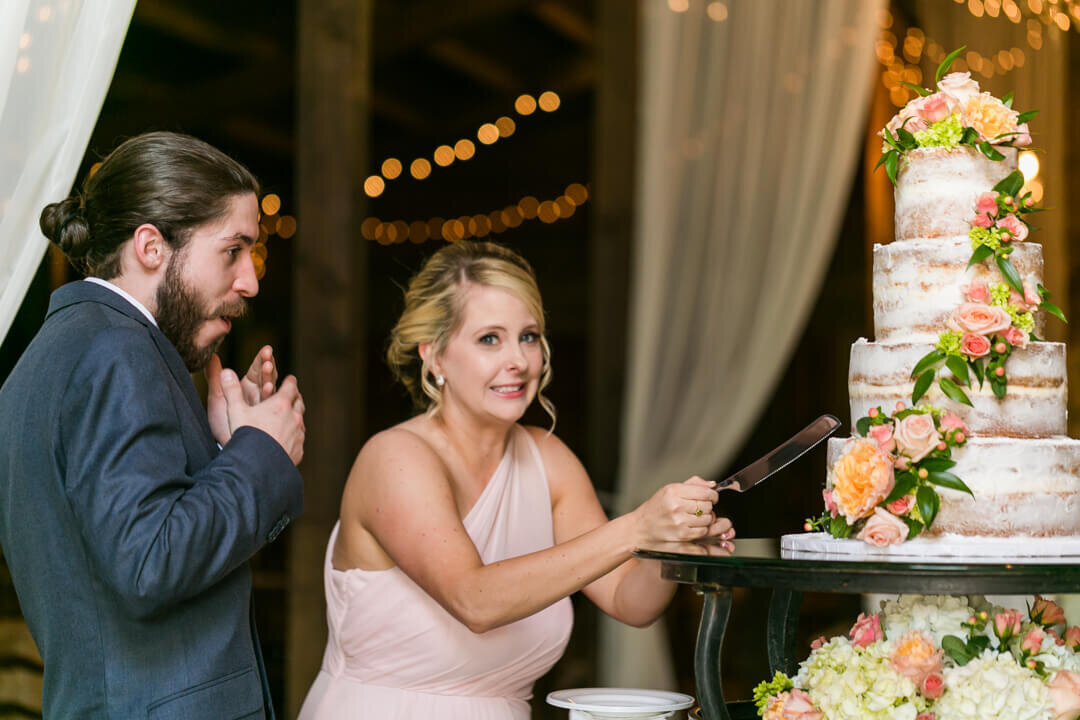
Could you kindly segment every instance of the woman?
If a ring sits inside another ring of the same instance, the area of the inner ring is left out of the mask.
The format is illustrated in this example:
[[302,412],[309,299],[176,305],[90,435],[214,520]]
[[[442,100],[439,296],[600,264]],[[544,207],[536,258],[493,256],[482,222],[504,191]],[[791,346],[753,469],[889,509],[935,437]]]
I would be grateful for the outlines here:
[[329,638],[322,669],[301,709],[300,720],[417,718],[509,720],[528,719],[532,684],[562,656],[573,624],[569,595],[580,589],[607,614],[636,627],[652,624],[673,597],[674,585],[661,579],[657,565],[632,559],[633,549],[663,543],[711,538],[730,549],[731,523],[713,515],[714,483],[697,478],[665,486],[634,511],[608,522],[582,464],[551,431],[517,424],[534,397],[554,420],[554,407],[541,393],[552,377],[542,307],[533,271],[520,256],[496,244],[466,241],[441,248],[409,283],[403,313],[392,333],[387,356],[390,367],[426,412],[372,437],[361,450],[346,482],[339,521],[328,544],[325,576]]

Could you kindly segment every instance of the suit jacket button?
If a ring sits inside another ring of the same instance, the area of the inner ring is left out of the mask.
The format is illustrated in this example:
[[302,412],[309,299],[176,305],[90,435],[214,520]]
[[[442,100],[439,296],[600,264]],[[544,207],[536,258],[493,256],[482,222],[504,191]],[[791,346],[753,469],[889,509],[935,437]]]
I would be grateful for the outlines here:
[[267,538],[267,542],[272,542],[276,539],[289,523],[291,519],[287,515],[283,515],[277,522],[270,531]]

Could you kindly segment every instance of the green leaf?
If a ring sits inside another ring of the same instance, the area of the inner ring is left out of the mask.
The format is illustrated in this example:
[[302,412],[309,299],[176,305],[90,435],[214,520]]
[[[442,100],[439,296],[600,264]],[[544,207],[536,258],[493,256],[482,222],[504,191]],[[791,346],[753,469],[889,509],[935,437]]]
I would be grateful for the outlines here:
[[944,353],[939,350],[935,349],[920,359],[913,370],[910,377],[914,378],[922,373],[926,369],[941,362],[946,357]]
[[1003,104],[1007,107],[1011,108],[1013,100],[1014,93],[1011,91],[1005,95],[1002,99]]
[[932,488],[928,486],[920,486],[916,493],[916,500],[920,514],[928,527],[932,524],[940,506],[940,500],[936,491]]
[[907,516],[899,517],[908,527],[909,531],[906,539],[909,540],[920,534],[924,527],[923,524]]
[[919,400],[925,393],[934,379],[936,373],[936,369],[931,368],[922,373],[915,382],[912,394],[912,405],[917,404]]
[[946,359],[946,365],[959,382],[966,386],[970,387],[970,381],[967,362],[963,359],[957,356],[951,356]]
[[954,382],[948,378],[943,377],[939,379],[939,386],[945,395],[954,401],[972,406],[972,403],[964,391]]
[[1051,293],[1045,287],[1040,284],[1042,283],[1036,283],[1036,289],[1040,299],[1045,300],[1049,299],[1051,297]]
[[1054,316],[1066,323],[1068,322],[1062,311],[1054,304],[1046,300],[1043,300],[1039,307]]
[[946,472],[929,472],[926,480],[935,485],[961,491],[973,496],[972,492],[964,482],[964,481],[954,474]]
[[871,422],[871,418],[867,417],[862,417],[856,423],[856,429],[860,436],[865,437],[867,436]]
[[986,245],[981,245],[975,249],[970,259],[967,267],[969,268],[974,265],[981,262],[994,255],[993,249]]
[[990,638],[984,635],[977,635],[969,639],[967,643],[969,650],[973,651],[973,655],[978,655],[989,646]]
[[1008,284],[1022,296],[1024,292],[1022,281],[1016,269],[1008,258],[998,255],[995,262]]
[[974,145],[978,137],[978,133],[974,128],[968,127],[964,129],[959,142],[965,145]]
[[926,469],[930,472],[939,472],[947,470],[955,466],[956,462],[947,458],[942,458],[926,458],[919,463],[919,466]]
[[979,388],[982,389],[984,383],[985,371],[985,360],[981,359],[969,361],[969,365],[973,370],[979,382]]
[[966,48],[966,46],[961,46],[961,47],[953,51],[946,56],[938,67],[935,74],[935,85],[946,74],[954,61]]
[[1011,196],[1016,196],[1024,184],[1024,176],[1019,170],[1015,170],[1000,181],[993,187],[993,191],[1001,192]]
[[899,151],[894,149],[890,151],[887,155],[885,166],[887,174],[894,186],[897,184],[898,160]]
[[887,158],[888,153],[883,153],[874,167],[874,171],[883,164],[884,164]]
[[910,493],[916,484],[916,479],[914,474],[910,472],[904,472],[896,475],[893,491],[882,501],[887,504],[899,499]]
[[829,531],[832,536],[836,538],[847,538],[851,533],[853,528],[847,522],[843,516],[839,515],[830,519]]
[[995,161],[1000,161],[1004,160],[1004,155],[997,151],[988,141],[984,141],[977,144],[978,149],[989,159]]
[[919,146],[914,136],[908,131],[901,127],[896,131],[901,145],[904,149],[913,149]]
[[924,97],[933,94],[932,91],[912,83],[905,81],[901,81],[901,84],[916,92],[919,95]]
[[949,635],[942,638],[941,644],[943,651],[956,662],[960,666],[965,665],[973,659],[974,655],[969,652],[966,643],[956,636]]
[[995,375],[990,375],[991,379],[991,388],[997,398],[1002,399],[1005,397],[1007,389],[1007,382],[1004,377],[998,377]]
[[1034,118],[1039,112],[1039,110],[1030,110],[1019,114],[1017,118],[1017,125],[1022,124],[1027,122]]

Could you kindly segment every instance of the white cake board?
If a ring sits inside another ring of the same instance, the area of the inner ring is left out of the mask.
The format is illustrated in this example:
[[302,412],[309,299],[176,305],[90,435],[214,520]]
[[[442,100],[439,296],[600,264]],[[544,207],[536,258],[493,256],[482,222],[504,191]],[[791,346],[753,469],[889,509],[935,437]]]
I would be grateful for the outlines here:
[[856,539],[837,539],[824,532],[785,535],[781,537],[781,558],[789,559],[888,562],[908,562],[938,564],[1018,562],[1024,564],[1080,564],[1080,536],[1007,538],[978,538],[948,534],[933,538],[917,537],[898,545],[877,547]]

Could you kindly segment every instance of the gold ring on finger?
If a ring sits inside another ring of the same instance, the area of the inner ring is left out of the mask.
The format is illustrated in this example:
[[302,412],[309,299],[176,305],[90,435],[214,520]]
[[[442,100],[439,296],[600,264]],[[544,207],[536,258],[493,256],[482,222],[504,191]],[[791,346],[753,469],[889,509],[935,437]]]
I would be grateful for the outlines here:
[[703,513],[702,509],[699,507],[698,507],[695,512],[695,515],[700,517]]

